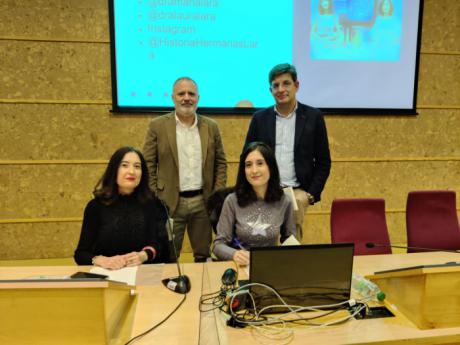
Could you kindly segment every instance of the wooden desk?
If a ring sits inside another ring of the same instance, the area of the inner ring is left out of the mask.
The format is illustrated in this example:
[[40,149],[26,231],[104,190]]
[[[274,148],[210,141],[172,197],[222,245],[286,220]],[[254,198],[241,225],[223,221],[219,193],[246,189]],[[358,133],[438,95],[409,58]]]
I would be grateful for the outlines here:
[[[253,345],[258,344],[250,328],[238,329],[227,327],[219,311],[200,313],[198,309],[198,302],[201,294],[218,291],[221,285],[221,276],[225,269],[235,265],[231,262],[220,262],[200,264],[183,264],[184,270],[191,280],[192,288],[183,306],[166,322],[154,331],[134,344],[151,344],[180,345],[184,344],[217,345]],[[460,343],[460,327],[431,330],[420,330],[402,315],[396,312],[396,317],[392,318],[364,320],[353,320],[343,324],[325,328],[300,326],[294,326],[294,338],[290,344],[447,344]],[[173,310],[182,299],[182,295],[171,292],[161,284],[152,286],[144,285],[137,285],[139,296],[135,314],[132,335],[136,335],[146,330],[161,320]],[[439,253],[428,253],[401,254],[354,257],[354,271],[364,275],[372,274],[377,271],[426,264],[436,264],[451,261],[460,261],[460,255],[452,253]],[[20,279],[37,275],[69,275],[77,271],[90,269],[90,267],[64,267],[0,267],[0,279]],[[176,265],[165,265],[162,275],[163,278],[177,276]],[[244,279],[245,272],[240,270],[240,278]],[[0,325],[0,333],[6,331]],[[280,342],[271,342],[271,344],[283,344]]]
[[[198,301],[201,295],[202,287],[203,264],[182,264],[185,274],[189,276],[193,288],[188,295],[186,300],[177,312],[166,322],[151,333],[139,340],[135,344],[192,344],[198,344],[199,340],[200,320],[200,314],[198,310]],[[142,333],[166,317],[180,302],[183,296],[166,289],[161,283],[157,285],[137,285],[138,299],[133,323],[132,336]],[[56,276],[67,276],[79,271],[89,271],[90,266],[65,266],[53,267],[48,266],[44,267],[0,267],[0,279],[21,279],[37,275]],[[163,278],[177,276],[177,268],[175,264],[164,265]],[[7,331],[0,326],[0,334]]]
[[[325,327],[291,326],[294,330],[294,339],[289,344],[430,344],[460,344],[460,327],[429,330],[420,330],[404,316],[397,312],[397,307],[395,317],[389,318],[361,320],[352,320],[340,325]],[[354,260],[354,271],[362,275],[370,275],[376,271],[427,264],[440,264],[451,261],[460,261],[460,254],[434,252],[430,253],[399,254],[368,256],[357,256]],[[215,320],[215,335],[221,345],[253,345],[258,343],[254,333],[250,328],[238,329],[227,327],[219,312],[214,312],[212,318],[208,316],[207,321]],[[234,267],[234,263],[228,262],[220,263],[207,263],[204,272],[204,289],[208,288],[212,291],[217,291],[220,286],[220,278],[224,270],[229,267]],[[211,337],[211,342],[206,343],[202,341],[201,344],[216,344]],[[283,342],[270,342],[275,345]]]

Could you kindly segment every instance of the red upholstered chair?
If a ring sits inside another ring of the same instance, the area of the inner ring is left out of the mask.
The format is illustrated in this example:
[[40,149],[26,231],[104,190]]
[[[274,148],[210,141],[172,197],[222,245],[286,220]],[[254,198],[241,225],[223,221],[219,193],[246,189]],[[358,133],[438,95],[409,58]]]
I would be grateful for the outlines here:
[[[460,250],[460,231],[457,214],[456,205],[456,195],[454,191],[440,190],[432,191],[413,191],[408,194],[406,209],[406,218],[407,238],[408,246],[439,249],[456,250]],[[408,252],[418,252],[423,250],[408,249]]]
[[336,199],[332,202],[331,215],[331,235],[332,243],[351,242],[355,243],[354,255],[392,254],[391,247],[381,247],[367,248],[366,243],[370,242],[383,245],[390,245],[385,213],[385,203],[384,199]]

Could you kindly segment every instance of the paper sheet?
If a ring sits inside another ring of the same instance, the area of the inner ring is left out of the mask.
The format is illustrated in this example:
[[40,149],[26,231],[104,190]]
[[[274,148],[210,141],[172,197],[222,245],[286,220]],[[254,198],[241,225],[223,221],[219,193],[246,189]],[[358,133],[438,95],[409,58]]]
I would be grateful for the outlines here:
[[290,235],[281,245],[283,246],[290,245],[300,245],[300,242],[298,241],[294,235]]
[[90,270],[91,273],[95,273],[100,274],[107,275],[109,280],[120,282],[123,282],[129,285],[136,286],[136,278],[138,267],[136,266],[134,267],[125,267],[121,269],[117,270],[110,270],[99,267],[95,267]]

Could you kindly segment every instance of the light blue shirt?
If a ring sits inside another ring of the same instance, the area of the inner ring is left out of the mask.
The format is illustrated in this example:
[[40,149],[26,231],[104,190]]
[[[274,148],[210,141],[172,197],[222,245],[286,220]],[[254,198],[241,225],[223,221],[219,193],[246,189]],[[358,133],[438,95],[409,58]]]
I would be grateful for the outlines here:
[[281,186],[285,187],[289,186],[292,187],[298,187],[300,184],[296,177],[294,161],[294,153],[295,131],[296,116],[297,104],[292,113],[291,113],[286,116],[281,115],[275,107],[276,119],[276,139],[275,154],[280,173]]

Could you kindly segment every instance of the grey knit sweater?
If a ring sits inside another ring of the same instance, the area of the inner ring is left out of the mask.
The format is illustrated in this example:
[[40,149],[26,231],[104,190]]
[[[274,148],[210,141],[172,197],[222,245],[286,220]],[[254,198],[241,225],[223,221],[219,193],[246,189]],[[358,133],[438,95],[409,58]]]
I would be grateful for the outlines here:
[[279,240],[282,242],[291,235],[296,235],[296,229],[292,203],[284,194],[280,201],[269,203],[259,200],[243,208],[238,205],[236,193],[232,193],[227,196],[224,203],[217,227],[217,235],[214,242],[213,253],[221,260],[232,260],[236,250],[243,249],[235,245],[233,240],[236,237],[243,247],[248,250],[252,247],[274,246],[277,245]]

